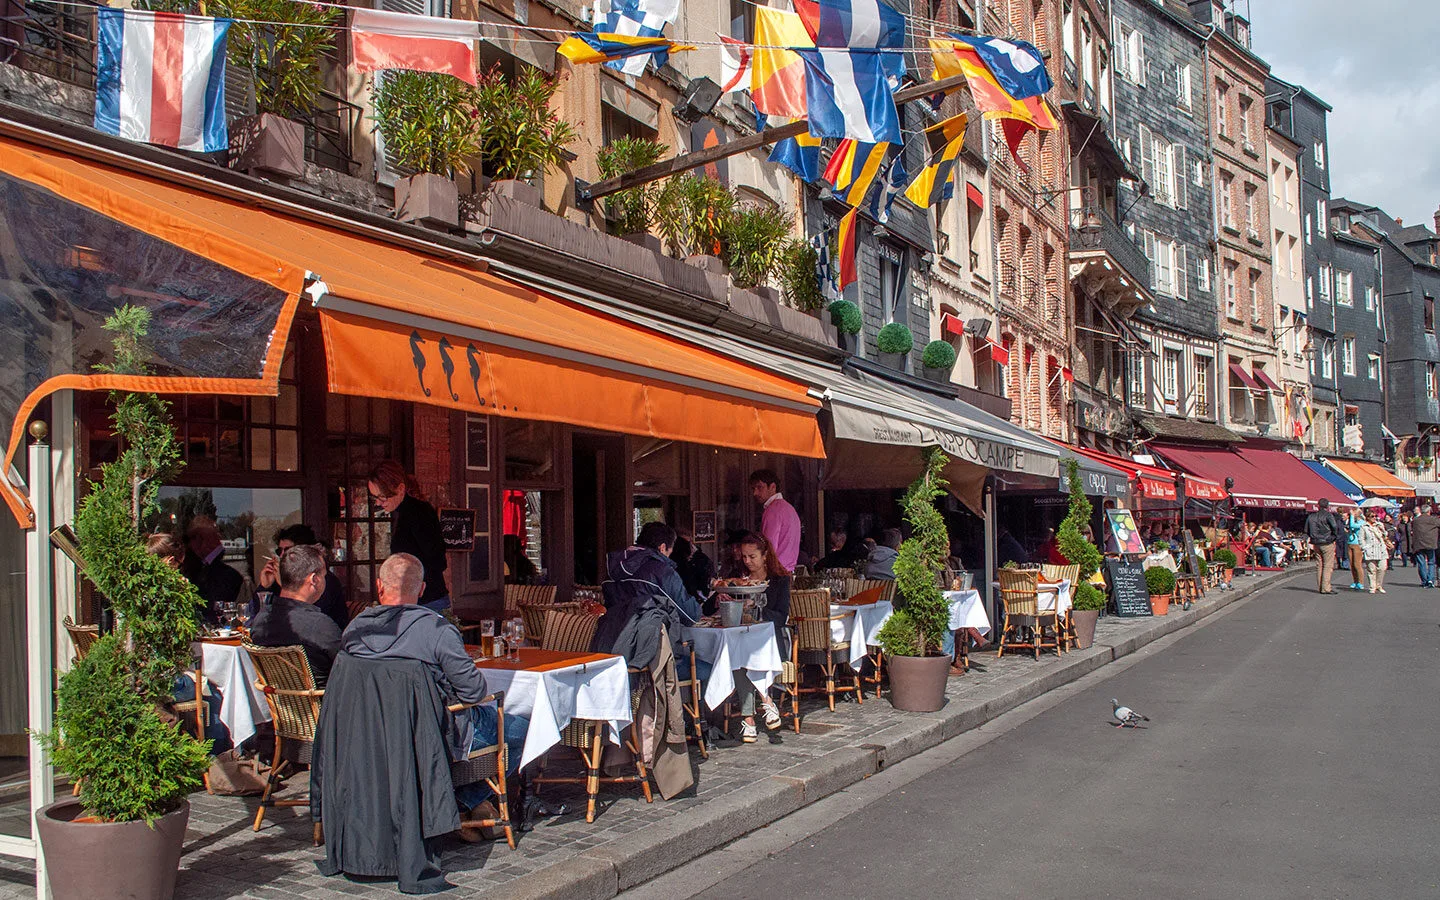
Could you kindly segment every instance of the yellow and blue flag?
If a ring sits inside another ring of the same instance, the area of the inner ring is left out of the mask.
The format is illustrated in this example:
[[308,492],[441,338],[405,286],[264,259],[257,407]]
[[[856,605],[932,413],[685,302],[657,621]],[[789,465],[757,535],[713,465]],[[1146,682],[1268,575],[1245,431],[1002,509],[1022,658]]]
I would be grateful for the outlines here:
[[780,141],[772,149],[767,161],[778,163],[789,169],[807,183],[815,181],[821,177],[820,156],[820,139],[807,134],[800,135]]
[[925,134],[930,153],[925,166],[906,189],[905,196],[919,207],[927,208],[953,196],[954,174],[954,162],[963,148],[968,120],[967,115],[963,113],[938,123],[926,129]]
[[603,32],[599,33],[575,33],[560,45],[557,52],[575,65],[608,62],[660,51],[671,52],[694,50],[694,46],[676,44],[666,37],[648,37]]

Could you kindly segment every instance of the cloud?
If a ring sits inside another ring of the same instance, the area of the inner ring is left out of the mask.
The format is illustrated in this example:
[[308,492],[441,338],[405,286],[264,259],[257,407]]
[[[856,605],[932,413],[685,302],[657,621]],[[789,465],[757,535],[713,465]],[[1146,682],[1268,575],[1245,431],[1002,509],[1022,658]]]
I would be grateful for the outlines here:
[[1433,50],[1440,42],[1440,3],[1397,0],[1367,0],[1362,14],[1351,0],[1255,0],[1251,5],[1253,51],[1268,61],[1277,77],[1302,85],[1334,107],[1328,121],[1332,194],[1380,206],[1411,224],[1432,224],[1433,211],[1440,205],[1440,166],[1432,148],[1440,145],[1440,61]]

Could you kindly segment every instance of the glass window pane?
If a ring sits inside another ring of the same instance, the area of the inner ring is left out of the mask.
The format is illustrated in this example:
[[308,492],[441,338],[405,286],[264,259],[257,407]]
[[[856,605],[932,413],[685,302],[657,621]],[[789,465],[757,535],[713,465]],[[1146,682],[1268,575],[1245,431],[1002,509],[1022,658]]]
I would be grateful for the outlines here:
[[188,465],[195,468],[214,469],[215,444],[214,426],[209,424],[199,424],[191,423],[187,428],[186,459]]
[[251,408],[251,416],[253,424],[268,424],[272,423],[273,407],[273,398],[267,397],[255,397],[250,400]]
[[388,556],[390,544],[390,536],[391,522],[387,519],[373,521],[373,547],[376,559]]
[[298,390],[295,386],[281,384],[276,404],[276,424],[294,426],[298,424]]
[[327,429],[332,432],[344,432],[346,428],[345,414],[346,406],[346,398],[333,394],[328,394],[326,400],[327,412],[326,419]]
[[250,432],[251,448],[251,469],[259,471],[269,471],[271,467],[271,455],[272,433],[269,429],[259,428],[251,428]]
[[510,481],[551,481],[557,478],[554,462],[555,430],[553,423],[533,422],[515,419],[503,419],[505,460],[505,478]]
[[244,468],[244,461],[242,439],[242,429],[238,427],[221,427],[218,436],[218,452],[217,461],[220,469],[227,471],[236,471]]
[[362,475],[361,480],[351,483],[348,500],[350,506],[349,515],[351,519],[366,518],[370,515],[370,499],[366,483]]
[[222,396],[217,398],[218,404],[218,420],[226,422],[244,422],[244,397]]
[[348,397],[349,416],[348,429],[351,433],[367,433],[369,428],[368,405],[366,398],[358,397]]
[[298,432],[287,430],[277,430],[275,434],[276,450],[276,471],[293,472],[299,470]]
[[326,440],[326,449],[325,460],[327,481],[333,485],[343,482],[345,474],[346,444],[344,437],[329,436]]
[[187,414],[190,419],[215,420],[216,416],[216,397],[212,395],[190,395],[187,400]]

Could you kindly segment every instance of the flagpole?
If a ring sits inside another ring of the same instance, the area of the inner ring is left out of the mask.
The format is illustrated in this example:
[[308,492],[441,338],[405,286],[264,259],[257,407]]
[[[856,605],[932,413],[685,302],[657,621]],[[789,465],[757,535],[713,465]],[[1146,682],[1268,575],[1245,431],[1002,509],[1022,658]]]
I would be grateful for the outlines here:
[[[586,186],[577,182],[576,191],[577,203],[586,204],[602,197],[707,165],[714,162],[808,132],[808,120],[801,120],[743,137],[734,141],[686,154],[682,154],[646,167]],[[944,93],[967,84],[964,74],[940,80],[913,85],[895,92],[894,100],[897,105],[939,93]]]

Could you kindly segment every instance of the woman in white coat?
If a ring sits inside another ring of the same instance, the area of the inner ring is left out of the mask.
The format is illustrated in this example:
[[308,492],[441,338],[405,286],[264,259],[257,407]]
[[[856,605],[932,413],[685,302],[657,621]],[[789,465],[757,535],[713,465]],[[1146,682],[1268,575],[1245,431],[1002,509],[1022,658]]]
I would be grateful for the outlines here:
[[1377,522],[1373,511],[1367,511],[1360,533],[1360,550],[1363,557],[1368,589],[1370,593],[1386,593],[1383,584],[1383,577],[1389,553],[1384,528]]

